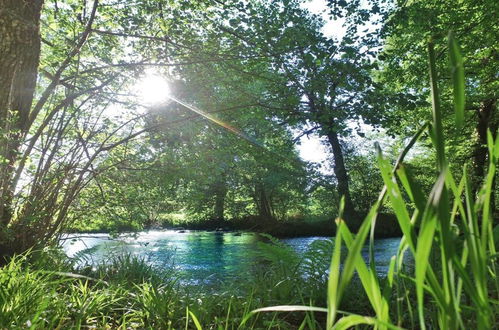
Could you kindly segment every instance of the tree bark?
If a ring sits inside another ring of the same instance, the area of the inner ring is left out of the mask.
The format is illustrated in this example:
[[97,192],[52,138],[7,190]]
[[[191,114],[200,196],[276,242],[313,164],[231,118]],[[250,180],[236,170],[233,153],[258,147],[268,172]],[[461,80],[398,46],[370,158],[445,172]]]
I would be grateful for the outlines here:
[[327,136],[329,142],[331,146],[334,158],[334,165],[333,169],[337,180],[337,190],[340,198],[344,196],[345,202],[344,217],[352,226],[355,229],[358,225],[357,221],[358,221],[355,208],[351,198],[350,192],[349,183],[348,173],[345,166],[343,151],[339,140],[338,135],[334,130],[329,129]]
[[214,216],[214,220],[224,221],[225,199],[228,191],[227,186],[225,180],[225,176],[222,176],[222,180],[219,180],[221,181],[215,183],[215,193]]
[[[473,170],[474,174],[473,187],[473,191],[476,196],[480,189],[486,174],[488,156],[487,139],[487,131],[490,130],[494,138],[496,138],[499,121],[496,114],[497,100],[495,99],[487,99],[482,102],[478,110],[478,122],[476,128],[478,140],[474,148],[473,157]],[[495,211],[495,203],[494,190],[492,190],[491,205],[493,212]],[[494,181],[494,187],[495,185],[495,179]]]
[[0,0],[0,133],[0,229],[7,226],[12,220],[12,201],[15,188],[12,178],[16,161],[18,156],[22,138],[29,128],[29,117],[36,83],[40,52],[40,40],[39,27],[40,17],[43,0]]
[[351,229],[357,229],[359,224],[356,210],[352,201],[350,193],[348,173],[345,165],[343,151],[339,140],[337,131],[335,129],[334,109],[327,109],[323,106],[320,106],[315,100],[314,93],[307,93],[308,102],[310,110],[316,117],[315,121],[321,128],[321,133],[326,135],[330,144],[333,153],[334,161],[334,165],[333,170],[337,180],[337,190],[339,197],[338,203],[344,196],[345,206],[343,216],[345,220],[349,223]]
[[266,193],[263,183],[259,182],[255,185],[255,191],[254,198],[256,206],[257,206],[258,214],[261,219],[268,220],[274,219],[272,204]]

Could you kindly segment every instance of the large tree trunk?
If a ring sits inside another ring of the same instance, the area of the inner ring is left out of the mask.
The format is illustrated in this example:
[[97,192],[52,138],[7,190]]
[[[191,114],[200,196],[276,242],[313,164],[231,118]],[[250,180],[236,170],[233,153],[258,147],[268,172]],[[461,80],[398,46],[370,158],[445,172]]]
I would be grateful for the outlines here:
[[333,169],[337,180],[337,190],[340,198],[344,196],[345,202],[344,217],[351,226],[355,229],[358,225],[358,221],[357,216],[351,197],[350,193],[348,173],[345,166],[344,158],[343,153],[337,132],[330,130],[327,134],[328,140],[331,146],[334,158],[334,165]]
[[257,207],[259,217],[265,220],[269,220],[274,219],[273,207],[271,201],[268,196],[263,183],[259,182],[255,186],[254,200]]
[[3,241],[7,225],[12,221],[13,213],[12,205],[15,188],[13,181],[14,168],[19,153],[23,138],[29,129],[29,116],[36,84],[40,53],[40,45],[39,22],[43,0],[32,0],[28,1],[14,0],[0,0],[0,244]]
[[225,176],[222,176],[222,179],[218,182],[215,183],[215,193],[214,216],[214,220],[224,221],[225,199],[228,191],[227,186],[225,180]]
[[[476,127],[478,138],[477,144],[475,145],[473,155],[473,167],[474,171],[473,190],[475,194],[478,192],[482,184],[486,173],[488,156],[487,139],[487,131],[490,130],[494,138],[496,137],[499,121],[496,113],[497,99],[486,99],[481,104],[478,110],[478,122]],[[495,211],[495,206],[494,189],[492,192],[493,195],[491,199],[492,203],[492,210]]]

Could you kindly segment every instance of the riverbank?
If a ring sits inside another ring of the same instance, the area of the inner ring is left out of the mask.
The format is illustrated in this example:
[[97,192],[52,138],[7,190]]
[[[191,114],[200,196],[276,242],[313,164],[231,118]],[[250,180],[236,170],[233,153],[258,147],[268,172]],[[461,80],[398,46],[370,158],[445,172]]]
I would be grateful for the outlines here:
[[[228,231],[234,231],[255,232],[268,234],[278,238],[307,237],[317,236],[328,237],[333,237],[336,233],[336,227],[334,219],[322,218],[298,219],[283,220],[267,219],[255,216],[250,216],[242,218],[227,220],[213,219],[193,220],[189,221],[177,222],[166,220],[160,222],[156,222],[143,228],[136,228],[124,225],[114,228],[72,228],[67,233],[118,233],[157,229],[167,229],[180,231],[185,230]],[[381,238],[400,237],[402,234],[400,227],[394,215],[388,214],[379,214],[377,220],[375,231],[375,238]],[[355,231],[356,227],[351,229]]]

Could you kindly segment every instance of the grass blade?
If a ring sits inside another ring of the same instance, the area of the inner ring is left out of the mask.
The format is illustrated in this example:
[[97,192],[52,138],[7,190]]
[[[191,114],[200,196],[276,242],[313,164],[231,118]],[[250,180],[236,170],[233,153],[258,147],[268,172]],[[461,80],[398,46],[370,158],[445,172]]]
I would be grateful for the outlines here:
[[385,184],[387,193],[393,206],[393,209],[395,213],[402,231],[412,252],[415,253],[415,236],[413,232],[412,226],[408,210],[407,210],[405,201],[392,173],[389,162],[383,157],[378,145],[378,165],[380,169],[383,180]]
[[433,41],[428,42],[429,66],[431,90],[433,121],[432,131],[434,143],[437,155],[437,162],[438,170],[440,171],[444,169],[446,161],[445,158],[445,148],[443,132],[442,119],[442,115],[440,99],[437,83],[437,76],[436,61]]
[[445,182],[445,176],[441,175],[432,190],[429,202],[424,213],[417,244],[417,247],[415,255],[415,273],[416,291],[418,303],[418,310],[421,329],[425,329],[424,310],[424,285],[426,277],[426,272],[429,266],[428,261],[433,244],[434,236],[437,226],[437,214],[436,209],[443,191]]
[[202,330],[202,327],[199,321],[193,312],[192,312],[188,310],[188,312],[190,315],[195,325],[197,330]]
[[456,125],[458,128],[462,126],[464,122],[465,96],[465,81],[463,61],[460,50],[460,48],[454,36],[453,32],[450,32],[448,38],[450,60],[451,74],[453,85],[454,106],[455,112]]
[[349,315],[340,319],[335,325],[333,329],[336,330],[341,330],[345,329],[358,328],[355,326],[362,325],[368,325],[375,326],[376,329],[382,327],[395,330],[402,330],[403,328],[398,327],[389,323],[383,322],[375,318],[371,317],[364,316],[358,315]]
[[337,222],[337,231],[336,238],[334,244],[334,250],[331,261],[329,277],[328,278],[328,293],[327,303],[328,308],[327,325],[328,330],[333,325],[336,315],[338,307],[339,302],[341,298],[341,292],[339,288],[340,274],[341,255],[342,237],[342,232],[341,228],[345,225],[342,219],[338,217]]

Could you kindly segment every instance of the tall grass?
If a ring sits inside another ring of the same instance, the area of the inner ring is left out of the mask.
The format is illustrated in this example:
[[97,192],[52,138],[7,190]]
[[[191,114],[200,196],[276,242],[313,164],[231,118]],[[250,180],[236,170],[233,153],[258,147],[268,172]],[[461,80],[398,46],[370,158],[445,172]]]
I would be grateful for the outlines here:
[[[274,238],[269,237],[269,243],[260,243],[255,253],[258,260],[253,271],[240,275],[232,281],[225,281],[222,286],[202,286],[178,282],[180,275],[173,270],[157,269],[148,264],[146,260],[127,254],[114,256],[105,263],[97,264],[90,267],[63,257],[57,250],[37,251],[12,258],[6,266],[0,269],[0,329],[22,328],[31,326],[37,329],[76,328],[179,329],[235,329],[294,329],[302,326],[308,329],[319,329],[326,319],[312,313],[313,309],[305,313],[282,312],[253,315],[251,311],[262,306],[275,304],[284,305],[317,304],[325,306],[327,300],[324,290],[327,280],[326,269],[333,244],[331,240],[315,241],[302,256]],[[365,297],[358,288],[358,284],[352,284],[349,288],[350,293],[343,304],[349,310],[369,310],[365,303]]]
[[[433,43],[429,41],[428,50],[433,119],[419,130],[400,156],[393,170],[378,147],[378,164],[385,185],[381,194],[354,237],[340,215],[337,220],[337,231],[327,287],[327,309],[307,306],[279,306],[257,309],[253,313],[273,311],[321,311],[327,313],[326,329],[344,329],[363,324],[382,329],[395,329],[404,325],[409,327],[452,329],[491,329],[498,317],[498,300],[497,254],[494,242],[491,199],[497,161],[499,157],[499,136],[495,141],[488,131],[489,167],[481,191],[474,197],[466,166],[463,170],[461,181],[457,182],[449,169],[445,153],[445,139],[442,121],[442,110],[439,95]],[[389,199],[403,233],[398,254],[393,257],[386,279],[380,281],[370,261],[371,268],[362,258],[360,252],[371,230],[371,244],[378,211],[385,199]],[[438,176],[430,194],[425,197],[420,187],[403,164],[403,158],[428,126],[437,157]],[[454,106],[457,126],[462,125],[464,116],[464,77],[462,60],[458,44],[451,33],[449,39],[449,57],[454,90]],[[346,289],[356,271],[376,316],[369,316],[340,312],[339,306]],[[403,258],[406,251],[414,256],[415,264],[414,273],[404,272]],[[343,245],[347,246],[348,252],[341,269],[341,251]],[[416,208],[410,209],[403,193],[407,195]],[[417,300],[416,307],[408,297],[415,292]],[[413,315],[417,314],[417,326]]]
[[[105,263],[76,269],[68,262],[58,262],[66,259],[53,251],[43,252],[36,251],[12,258],[6,266],[0,268],[0,329],[22,328],[49,329],[83,328],[164,329],[237,329],[250,311],[267,304],[284,303],[302,303],[316,299],[309,292],[307,285],[320,287],[320,283],[314,283],[301,276],[304,272],[297,270],[302,268],[300,258],[294,251],[282,249],[279,241],[275,240],[268,244],[263,244],[258,251],[267,267],[261,267],[259,272],[243,275],[234,282],[215,288],[178,283],[180,275],[171,270],[160,270],[151,266],[144,260],[128,254],[117,256]],[[288,315],[267,314],[251,318],[243,328],[262,328],[291,329],[301,322],[303,315],[286,314]],[[309,322],[313,325],[317,321],[310,318]],[[279,258],[272,254],[279,250]],[[309,272],[316,271],[309,264]]]

